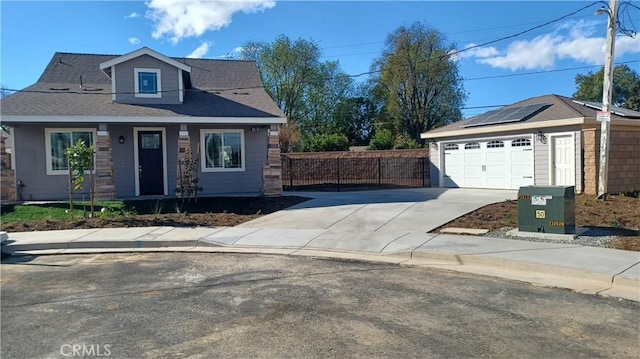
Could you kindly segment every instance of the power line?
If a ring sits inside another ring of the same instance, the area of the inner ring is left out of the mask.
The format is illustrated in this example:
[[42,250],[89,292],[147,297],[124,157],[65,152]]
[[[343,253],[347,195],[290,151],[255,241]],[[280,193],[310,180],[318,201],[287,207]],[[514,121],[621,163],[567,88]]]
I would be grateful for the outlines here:
[[[470,50],[509,39],[517,37],[543,27],[570,17],[578,13],[583,10],[601,2],[602,1],[596,1],[588,5],[582,7],[570,13],[514,34],[506,36],[475,45],[459,50],[453,51],[438,57],[438,59],[453,56]],[[555,72],[567,71],[581,69],[599,67],[597,66],[586,66],[579,67],[551,70],[536,71],[532,72],[516,74],[500,75],[471,78],[463,79],[465,80],[479,80],[519,76]],[[3,91],[37,93],[63,93],[82,94],[105,95],[112,95],[115,93],[102,91],[96,92],[93,91],[89,92],[70,92],[34,90],[19,90],[2,88]],[[206,89],[192,89],[184,91],[212,92],[221,91],[243,90],[264,88],[264,86],[257,86],[253,87],[238,87],[228,88]],[[347,74],[329,77],[327,80],[334,79],[340,77],[347,77],[354,78],[377,73],[384,71],[380,69],[351,75]],[[118,94],[135,94],[135,92],[119,92]],[[628,61],[617,64],[634,63],[639,61]],[[175,92],[180,90],[168,90],[160,92]],[[630,5],[636,8],[636,6]]]
[[[463,78],[464,81],[472,81],[514,77],[568,71],[586,69],[590,69],[602,67],[602,65],[591,65],[585,66],[573,67],[549,70],[543,70],[512,74],[486,76],[469,78]],[[48,90],[20,90],[5,88],[0,88],[0,90],[14,93],[18,92],[27,93],[60,94],[75,94],[98,95],[113,95],[113,92],[95,91],[90,91]],[[216,92],[229,91],[236,91],[265,88],[262,86],[256,86],[254,87],[243,87],[221,88],[199,89],[185,89],[184,92],[206,92],[216,94]],[[618,62],[614,65],[620,65],[634,63],[640,63],[640,60],[629,60],[631,61]],[[131,95],[136,94],[135,92],[116,92],[115,95]],[[164,93],[176,92],[180,90],[163,90],[157,92]],[[490,107],[499,107],[497,106],[487,106]]]
[[[533,22],[517,24],[493,27],[476,29],[461,31],[447,33],[443,34],[448,37],[459,34],[468,33],[474,33],[482,31],[504,29],[536,24],[540,24],[542,21]],[[367,42],[351,44],[339,45],[334,46],[322,47],[322,50],[342,48],[351,48],[360,46],[384,44],[386,41],[377,41],[373,42]],[[582,18],[591,17],[591,15],[581,15],[579,16],[570,16],[566,18]],[[479,39],[475,41],[480,41]]]
[[[511,35],[506,36],[493,40],[488,41],[480,44],[475,45],[459,50],[452,51],[436,58],[439,59],[456,55],[470,50],[488,45],[513,38],[517,37],[543,27],[562,20],[567,18],[588,8],[596,4],[600,3],[600,1],[596,1],[588,5],[582,7],[570,13],[544,23],[519,32]],[[353,75],[342,75],[349,77],[354,77],[353,78],[382,72],[384,70],[380,69],[361,73]],[[429,59],[425,60],[429,62]]]
[[[469,81],[480,80],[500,78],[513,77],[538,74],[560,72],[584,69],[588,69],[602,67],[602,65],[592,65],[590,66],[585,66],[565,68],[550,70],[544,70],[513,74],[497,75],[480,77],[470,78],[465,78],[462,80]],[[636,63],[640,62],[640,60],[633,60],[629,61],[615,63],[615,65],[619,65],[632,63]]]
[[[354,53],[341,54],[337,54],[327,55],[321,56],[321,58],[336,58],[348,56],[365,55],[375,54],[380,52],[382,50],[378,50],[374,51],[370,51]],[[480,41],[487,41],[487,37],[482,39],[469,40],[459,41],[465,43],[474,43]],[[594,26],[593,24],[587,24],[579,26],[572,26],[572,29],[588,28]],[[548,32],[540,31],[542,32],[535,32],[529,34],[531,35],[544,34]],[[385,43],[383,42],[377,42],[375,44]],[[374,44],[373,42],[368,44]],[[346,47],[348,46],[343,46]]]

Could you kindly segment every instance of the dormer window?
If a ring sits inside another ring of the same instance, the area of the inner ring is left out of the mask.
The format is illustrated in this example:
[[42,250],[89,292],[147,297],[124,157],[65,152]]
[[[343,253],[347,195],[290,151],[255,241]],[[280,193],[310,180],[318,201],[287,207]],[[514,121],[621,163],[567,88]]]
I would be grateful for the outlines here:
[[161,69],[139,68],[134,68],[134,75],[135,97],[157,98],[161,97]]

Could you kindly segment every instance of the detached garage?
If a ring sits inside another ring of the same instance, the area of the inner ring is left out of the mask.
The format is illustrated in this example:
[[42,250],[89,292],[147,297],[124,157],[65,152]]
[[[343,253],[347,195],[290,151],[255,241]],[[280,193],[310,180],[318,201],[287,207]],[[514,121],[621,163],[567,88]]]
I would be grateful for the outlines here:
[[[549,95],[529,99],[424,133],[421,137],[430,141],[431,177],[432,186],[447,187],[514,189],[528,185],[575,185],[577,192],[596,193],[600,127],[595,115],[602,105],[596,103],[582,102],[556,95]],[[640,113],[615,107],[612,113],[608,193],[640,191]]]

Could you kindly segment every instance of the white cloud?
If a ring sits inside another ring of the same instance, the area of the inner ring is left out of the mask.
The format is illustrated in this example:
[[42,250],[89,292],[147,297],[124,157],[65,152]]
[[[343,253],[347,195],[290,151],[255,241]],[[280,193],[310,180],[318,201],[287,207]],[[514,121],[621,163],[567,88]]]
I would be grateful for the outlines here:
[[239,46],[234,48],[229,52],[225,54],[213,56],[213,58],[220,59],[238,59],[240,54],[243,50],[244,48]]
[[628,53],[640,53],[640,36],[636,35],[634,39],[628,36],[620,36],[620,35],[616,38],[615,49],[616,57],[624,55]]
[[557,54],[559,58],[570,58],[582,62],[596,65],[603,64],[604,60],[605,42],[605,38],[590,38],[582,37],[559,43],[556,48]]
[[139,44],[140,42],[140,40],[138,38],[134,37],[130,37],[128,40],[129,43],[133,45]]
[[[495,56],[499,54],[498,50],[494,47],[475,47],[478,45],[474,43],[470,43],[460,50],[463,50],[462,52],[455,54],[460,58],[465,58],[472,57],[483,58]],[[474,46],[474,48],[467,50],[464,49],[469,48]]]
[[[529,70],[550,68],[554,66],[557,60],[568,59],[587,64],[599,65],[604,62],[605,40],[601,22],[595,21],[581,21],[568,22],[561,24],[548,34],[539,36],[529,40],[519,40],[511,42],[504,50],[499,50],[493,47],[485,47],[477,48],[458,54],[459,58],[473,58],[478,63],[487,64],[495,68],[509,69],[513,71],[521,69]],[[627,54],[640,53],[640,38],[633,38],[619,35],[616,39],[616,58]],[[474,44],[470,44],[465,47],[474,46]]]
[[192,52],[188,55],[185,57],[190,58],[201,58],[205,56],[209,50],[210,44],[209,42],[204,42]]
[[152,36],[157,39],[166,35],[174,45],[184,38],[199,36],[210,30],[218,30],[232,23],[232,17],[236,12],[253,13],[266,10],[275,6],[275,0],[235,0],[231,1],[209,0],[149,0],[145,4],[149,9],[147,16],[156,23]]
[[132,18],[136,18],[140,16],[137,12],[133,12],[129,14],[124,17],[128,19]]
[[549,68],[555,63],[555,47],[558,39],[551,35],[545,35],[534,38],[530,41],[516,41],[510,44],[504,56],[491,56],[476,60],[480,63],[488,64],[494,67],[511,69],[513,71],[521,69]]

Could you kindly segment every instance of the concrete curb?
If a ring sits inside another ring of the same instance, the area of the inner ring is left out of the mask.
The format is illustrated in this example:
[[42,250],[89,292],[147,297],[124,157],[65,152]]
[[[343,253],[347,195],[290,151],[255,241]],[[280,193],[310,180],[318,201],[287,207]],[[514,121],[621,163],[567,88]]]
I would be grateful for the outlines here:
[[89,241],[76,240],[71,242],[33,243],[9,245],[2,245],[2,253],[18,256],[60,255],[77,254],[176,252],[193,253],[231,253],[281,255],[392,264],[410,267],[433,268],[495,277],[526,282],[538,285],[565,288],[585,293],[617,297],[640,302],[640,281],[601,273],[592,273],[577,269],[529,262],[518,261],[481,255],[460,254],[441,251],[410,251],[386,254],[311,248],[290,247],[221,245],[201,240],[168,241],[160,240],[129,240]]

